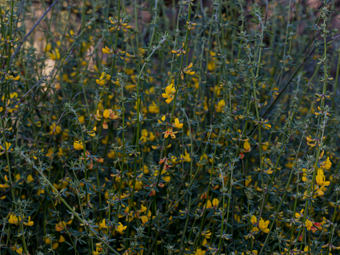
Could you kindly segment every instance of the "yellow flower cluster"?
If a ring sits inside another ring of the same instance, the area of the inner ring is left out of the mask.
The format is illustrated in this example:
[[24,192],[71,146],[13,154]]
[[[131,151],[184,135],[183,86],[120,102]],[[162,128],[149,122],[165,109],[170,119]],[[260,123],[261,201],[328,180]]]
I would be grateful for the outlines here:
[[162,93],[162,97],[166,99],[165,102],[168,104],[170,104],[173,100],[175,96],[176,90],[175,86],[174,85],[174,80],[172,80],[170,84],[165,88],[165,93]]
[[103,86],[111,79],[111,75],[107,74],[104,72],[103,71],[98,79],[96,79],[96,83],[101,86]]

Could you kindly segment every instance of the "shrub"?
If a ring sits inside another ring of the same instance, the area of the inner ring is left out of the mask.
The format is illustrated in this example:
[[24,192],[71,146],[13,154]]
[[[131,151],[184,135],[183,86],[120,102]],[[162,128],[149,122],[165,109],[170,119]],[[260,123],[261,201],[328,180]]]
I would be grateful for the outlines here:
[[[335,1],[328,1],[312,6],[296,1],[269,1],[265,6],[256,1],[140,1],[13,1],[1,1],[0,167],[0,228],[0,253],[7,254],[215,254],[336,254],[340,248],[339,215],[339,107],[338,92],[340,61],[339,32],[333,21],[338,7]],[[39,13],[38,17],[31,19],[33,13]]]

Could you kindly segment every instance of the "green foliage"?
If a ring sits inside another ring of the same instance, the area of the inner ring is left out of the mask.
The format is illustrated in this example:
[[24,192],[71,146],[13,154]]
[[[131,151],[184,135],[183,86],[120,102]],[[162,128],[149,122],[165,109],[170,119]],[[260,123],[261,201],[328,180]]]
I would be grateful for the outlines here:
[[[0,34],[0,116],[0,254],[285,254],[335,254],[340,250],[339,211],[340,150],[339,141],[340,110],[337,89],[340,65],[339,31],[331,24],[337,10],[336,1],[325,1],[314,8],[297,1],[271,1],[266,5],[243,0],[185,1],[129,1],[125,0],[107,1],[12,1],[1,2]],[[44,15],[42,21],[31,17]]]

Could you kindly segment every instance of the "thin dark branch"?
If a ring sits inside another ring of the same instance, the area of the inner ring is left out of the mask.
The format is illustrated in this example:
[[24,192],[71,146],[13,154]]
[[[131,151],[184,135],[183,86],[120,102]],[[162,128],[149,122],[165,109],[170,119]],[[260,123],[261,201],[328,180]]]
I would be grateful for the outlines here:
[[23,44],[32,33],[35,29],[45,17],[59,0],[55,0],[46,10],[43,14],[36,22],[31,29],[24,37],[20,43],[19,43],[10,59],[9,66],[11,66],[11,64],[14,59],[19,52]]
[[[274,108],[275,106],[279,101],[279,100],[301,69],[306,63],[308,59],[312,56],[318,45],[314,45],[316,41],[319,34],[317,34],[313,39],[311,44],[303,51],[307,53],[305,56],[303,60],[296,69],[279,92],[279,93],[275,98],[270,104],[266,110],[261,114],[261,119],[267,117]],[[338,34],[331,38],[328,38],[326,43],[328,44],[340,38],[340,34]],[[248,135],[248,136],[252,136],[257,128],[257,126],[255,126]]]

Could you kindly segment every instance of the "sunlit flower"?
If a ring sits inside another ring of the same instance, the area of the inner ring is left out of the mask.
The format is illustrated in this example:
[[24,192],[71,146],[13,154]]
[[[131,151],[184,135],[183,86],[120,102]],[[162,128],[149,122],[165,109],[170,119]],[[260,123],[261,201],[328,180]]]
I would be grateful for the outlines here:
[[327,182],[323,171],[321,168],[318,168],[317,171],[316,179],[316,183],[320,186],[327,186],[331,183],[328,181]]
[[251,148],[250,144],[248,140],[249,139],[245,140],[243,146],[244,152],[248,152],[252,149]]
[[58,48],[57,48],[51,52],[48,52],[47,54],[50,59],[55,60],[59,60],[60,58],[60,53]]
[[29,174],[26,179],[27,183],[30,183],[34,181],[34,180],[31,174]]
[[310,231],[313,225],[313,222],[311,221],[307,218],[305,221],[305,227],[306,227],[308,231]]
[[175,118],[174,123],[175,124],[173,124],[175,128],[180,129],[183,127],[183,123],[180,123],[178,118]]
[[141,140],[144,144],[148,139],[148,134],[149,134],[147,130],[146,129],[142,129],[141,133],[140,142]]
[[149,220],[147,216],[143,215],[145,216],[140,216],[140,218],[142,222],[143,225],[149,221],[147,220]]
[[65,221],[60,221],[55,225],[55,229],[58,233],[59,232],[65,229],[67,224]]
[[224,99],[223,99],[219,101],[216,106],[216,112],[222,112],[223,111],[226,104]]
[[11,151],[14,149],[10,147],[12,146],[12,144],[8,142],[5,142],[5,144],[3,147],[0,143],[0,155],[4,154],[6,151]]
[[249,176],[246,176],[245,182],[245,186],[248,187],[252,180],[252,178],[249,174]]
[[267,220],[266,221],[261,218],[259,222],[258,226],[261,231],[265,233],[269,233],[269,229],[268,226],[270,222],[271,221]]
[[252,215],[250,220],[253,225],[256,225],[257,223],[257,219],[255,215]]
[[119,232],[120,234],[124,234],[123,233],[127,227],[128,226],[124,226],[120,221],[118,225],[116,228],[117,232]]
[[99,224],[99,229],[106,229],[109,227],[106,225],[106,221],[104,218]]
[[27,226],[33,226],[34,224],[35,223],[31,220],[31,216],[29,216],[27,222],[24,222],[24,225]]
[[198,248],[195,252],[194,255],[205,255],[206,253],[206,251],[201,249],[202,248]]
[[193,69],[191,69],[193,65],[193,63],[190,63],[188,66],[183,69],[183,72],[186,74],[190,75],[194,75],[195,73],[196,72],[191,70]]
[[100,77],[98,78],[100,79],[96,79],[96,83],[101,86],[105,85],[107,82],[108,81],[111,79],[111,75],[107,74],[104,72],[102,72]]
[[185,151],[184,155],[181,155],[181,159],[185,162],[191,162],[191,158],[189,153],[185,150]]
[[212,203],[213,207],[217,208],[219,204],[219,200],[216,198],[215,197],[212,201]]
[[172,128],[168,128],[164,133],[163,131],[164,137],[164,138],[168,138],[169,136],[173,139],[177,138],[176,137],[176,135],[174,135],[178,132],[173,132],[173,129]]
[[112,54],[113,52],[113,50],[112,50],[106,46],[103,48],[102,49],[102,53],[105,54]]
[[83,150],[84,148],[82,141],[78,140],[75,140],[73,144],[74,149],[77,150]]
[[19,223],[19,216],[18,218],[15,214],[11,213],[9,216],[8,223],[16,225]]
[[307,145],[311,147],[312,147],[312,148],[316,146],[317,143],[315,139],[313,139],[309,136],[306,137]]
[[321,168],[326,169],[324,170],[329,170],[331,168],[332,164],[332,163],[329,158],[328,156],[327,159],[323,162],[320,164]]
[[166,99],[167,100],[165,100],[167,104],[171,104],[170,103],[174,98],[176,91],[175,87],[174,86],[174,80],[172,80],[170,84],[165,88],[165,93],[162,93],[162,97]]
[[154,101],[153,101],[151,105],[148,106],[148,109],[150,113],[157,114],[159,113],[159,108]]

